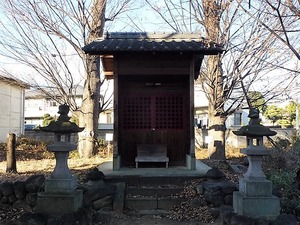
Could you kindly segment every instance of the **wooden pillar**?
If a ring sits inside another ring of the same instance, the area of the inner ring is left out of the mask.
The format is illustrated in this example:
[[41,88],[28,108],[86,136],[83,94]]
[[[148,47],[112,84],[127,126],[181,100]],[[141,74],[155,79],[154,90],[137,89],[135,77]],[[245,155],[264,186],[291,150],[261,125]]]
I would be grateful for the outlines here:
[[9,135],[8,133],[7,146],[7,165],[6,172],[9,173],[17,173],[16,164],[16,135],[14,133],[10,133]]
[[187,156],[187,167],[192,170],[194,170],[196,169],[195,160],[195,141],[194,122],[194,71],[194,59],[193,57],[190,63],[189,85],[189,101],[190,99],[189,106],[189,149],[189,153]]
[[118,57],[114,56],[114,102],[114,124],[113,143],[113,170],[119,170],[121,166],[121,158],[119,150],[120,143],[119,142],[119,81],[118,77],[119,73],[118,66]]

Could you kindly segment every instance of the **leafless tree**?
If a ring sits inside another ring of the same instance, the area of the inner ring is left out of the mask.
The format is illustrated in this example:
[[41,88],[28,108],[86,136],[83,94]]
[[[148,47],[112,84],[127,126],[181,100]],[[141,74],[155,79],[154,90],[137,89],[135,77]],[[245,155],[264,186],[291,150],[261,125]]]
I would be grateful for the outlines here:
[[[31,74],[30,83],[41,90],[45,90],[44,86],[51,87],[60,93],[61,99],[55,99],[61,102],[69,105],[73,111],[78,113],[79,117],[80,126],[86,127],[79,137],[79,152],[82,157],[91,157],[94,152],[95,140],[97,137],[99,113],[103,110],[108,102],[103,102],[99,107],[100,97],[100,89],[106,80],[96,70],[99,66],[99,59],[95,57],[86,56],[82,50],[82,47],[96,38],[101,37],[103,33],[105,21],[109,21],[113,20],[125,10],[127,10],[130,0],[110,1],[108,5],[106,0],[80,0],[76,1],[70,0],[4,0],[0,2],[0,9],[2,12],[0,42],[1,46],[0,55],[6,59],[15,60],[18,71],[13,67],[6,67],[1,72],[6,73],[14,74],[22,70],[23,75]],[[75,96],[76,86],[84,79],[84,86],[83,101],[80,108],[71,96]],[[47,95],[54,98],[53,93],[47,92]],[[111,17],[105,17],[105,12],[108,7],[107,14]]]
[[[207,56],[199,77],[199,81],[209,101],[208,115],[209,117],[209,134],[214,140],[209,143],[209,151],[212,158],[225,159],[225,122],[229,115],[244,106],[245,94],[249,91],[262,91],[266,97],[273,98],[281,93],[295,77],[290,75],[295,75],[296,70],[284,68],[287,58],[282,56],[286,53],[281,51],[282,45],[276,42],[276,38],[263,28],[259,22],[243,13],[242,7],[248,6],[248,1],[207,0],[197,1],[188,1],[180,0],[176,1],[164,0],[165,5],[159,7],[152,2],[154,1],[147,0],[147,2],[163,19],[170,27],[176,31],[198,31],[208,39],[217,43],[225,44],[225,52],[221,55],[211,56]],[[266,6],[259,1],[255,1],[259,9],[253,9],[252,14],[269,25],[272,29],[276,29],[280,26],[279,22],[266,16],[260,9]],[[277,71],[281,76],[270,75],[272,71]],[[277,86],[281,81],[281,86]]]
[[[300,15],[300,0],[263,0],[266,4],[263,9],[257,9],[254,3],[253,5],[250,0],[249,4],[249,8],[242,6],[241,1],[238,1],[243,11],[253,18],[258,22],[266,29],[271,33],[281,42],[292,51],[292,53],[296,56],[299,61],[300,57],[299,48],[299,34],[300,30],[299,29],[300,21],[299,23]],[[270,18],[277,20],[280,26],[275,29],[271,26],[258,18],[257,19],[250,9],[252,8],[262,11]]]

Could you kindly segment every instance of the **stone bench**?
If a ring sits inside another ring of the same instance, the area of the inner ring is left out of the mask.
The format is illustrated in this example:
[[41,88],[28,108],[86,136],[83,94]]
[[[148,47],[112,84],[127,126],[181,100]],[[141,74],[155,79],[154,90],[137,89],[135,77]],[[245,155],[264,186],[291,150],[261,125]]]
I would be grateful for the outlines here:
[[168,168],[169,159],[167,156],[167,145],[163,145],[147,144],[138,144],[137,147],[137,155],[135,159],[136,164],[136,168],[138,168],[138,163],[141,162],[165,162],[166,164],[166,168]]

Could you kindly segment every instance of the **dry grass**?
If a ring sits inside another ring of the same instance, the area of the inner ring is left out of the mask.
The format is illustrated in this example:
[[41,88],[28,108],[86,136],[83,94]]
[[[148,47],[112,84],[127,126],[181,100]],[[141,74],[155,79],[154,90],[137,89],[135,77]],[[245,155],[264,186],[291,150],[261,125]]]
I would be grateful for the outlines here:
[[[54,170],[55,164],[54,154],[47,151],[45,146],[42,142],[38,145],[26,145],[22,144],[18,146],[16,153],[17,163],[17,174],[10,173],[6,173],[6,153],[5,146],[0,147],[0,177],[1,181],[6,181],[23,180],[27,179],[30,175],[37,174],[43,174],[47,176]],[[77,151],[71,152],[69,157],[68,164],[71,171],[76,174],[80,173],[84,173],[106,161],[111,160],[111,153],[109,158],[106,157],[103,150],[101,152],[93,157],[88,159],[84,159],[80,158]],[[237,148],[226,148],[226,156],[228,159],[235,158],[244,157]],[[195,153],[197,159],[204,160],[209,158],[207,149],[197,149]]]
[[[229,147],[231,146],[226,146],[226,157],[227,159],[240,158],[244,158],[245,156],[244,154],[240,153],[240,149],[239,148]],[[209,158],[208,149],[204,148],[200,148],[202,149],[196,149],[195,153],[196,157],[196,158],[201,160],[203,159],[207,159]]]
[[[36,148],[28,149],[22,149],[18,148],[16,152],[17,166],[17,173],[6,173],[6,169],[7,165],[6,160],[6,152],[4,148],[0,148],[0,177],[1,181],[8,181],[12,182],[17,180],[21,181],[26,179],[30,176],[36,174],[43,174],[48,177],[53,170],[55,166],[55,161],[54,154],[49,152],[43,148],[36,146]],[[90,171],[91,169],[108,160],[111,160],[111,158],[106,158],[99,154],[91,158],[87,159],[83,159],[79,157],[77,151],[70,153],[68,164],[69,168],[75,176]]]

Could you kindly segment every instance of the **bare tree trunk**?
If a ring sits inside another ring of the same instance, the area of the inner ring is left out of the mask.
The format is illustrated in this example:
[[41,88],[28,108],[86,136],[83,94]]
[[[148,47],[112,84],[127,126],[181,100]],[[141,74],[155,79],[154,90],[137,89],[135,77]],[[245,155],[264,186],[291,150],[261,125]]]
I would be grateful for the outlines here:
[[[209,105],[208,109],[209,125],[209,129],[208,133],[211,139],[210,143],[208,145],[208,151],[211,158],[223,160],[225,159],[225,125],[226,117],[224,111],[224,103],[225,101],[223,93],[223,79],[221,58],[220,54],[215,56],[208,56],[207,67],[207,77],[205,81],[208,92]],[[210,0],[203,0],[204,18],[204,25],[206,30],[206,34],[207,38],[219,44],[221,38],[220,21],[221,19],[222,9],[220,1]]]
[[226,129],[224,124],[225,122],[225,118],[221,116],[211,115],[210,116],[210,112],[214,112],[213,106],[208,108],[213,108],[209,110],[209,117],[210,118],[209,122],[210,124],[208,134],[212,139],[208,144],[208,152],[210,159],[224,160],[226,159],[225,152],[225,133]]
[[220,56],[209,56],[208,63],[208,69],[210,84],[209,94],[210,93],[209,99],[210,99],[208,108],[209,126],[208,134],[211,140],[208,144],[208,150],[210,158],[215,159],[224,160],[226,159],[225,154],[225,133],[226,129],[225,125],[226,117],[224,114],[224,106],[223,89],[223,85],[221,69],[221,61]]
[[98,57],[89,57],[89,59],[87,60],[89,75],[85,81],[85,86],[83,96],[83,101],[82,106],[80,112],[79,123],[80,127],[85,127],[84,131],[79,133],[79,137],[78,148],[80,156],[84,158],[89,158],[93,156],[96,152],[95,148],[95,144],[97,139],[98,131],[99,108],[100,94],[100,88],[101,84],[100,80],[99,67],[100,61]]
[[[89,158],[93,156],[96,152],[95,145],[97,139],[98,133],[98,122],[100,110],[100,93],[101,81],[99,71],[100,73],[100,61],[98,56],[93,56],[87,55],[86,62],[86,67],[87,71],[85,80],[82,105],[80,110],[79,123],[81,127],[85,127],[83,132],[79,133],[78,150],[81,157],[85,158]],[[88,43],[99,37],[103,35],[104,26],[105,22],[105,12],[106,0],[94,0],[93,3],[92,14],[91,29],[90,34],[88,38]]]
[[6,172],[9,173],[17,173],[16,164],[16,135],[12,133],[10,133],[9,135],[8,133],[7,146],[7,165]]

